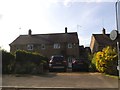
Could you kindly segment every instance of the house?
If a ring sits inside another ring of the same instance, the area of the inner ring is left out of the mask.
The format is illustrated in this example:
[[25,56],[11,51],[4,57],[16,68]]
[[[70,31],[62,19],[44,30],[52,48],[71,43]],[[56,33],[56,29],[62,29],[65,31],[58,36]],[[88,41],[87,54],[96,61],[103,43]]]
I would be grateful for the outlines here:
[[109,46],[115,47],[118,45],[116,44],[118,40],[120,43],[120,35],[118,35],[118,39],[117,39],[113,41],[110,39],[110,34],[106,34],[106,31],[103,27],[102,34],[92,34],[90,45],[91,52],[94,53],[102,50],[104,47]]
[[32,31],[30,30],[28,31],[28,35],[21,35],[14,40],[10,45],[9,43],[10,47],[10,52],[12,52],[12,53],[19,49],[22,50],[30,51],[35,52],[37,52],[49,58],[53,55],[62,55],[69,61],[67,62],[71,62],[72,58],[79,58],[79,41],[77,32],[67,32],[67,26],[65,29],[65,33],[59,33],[43,34],[32,34]]
[[88,56],[91,52],[90,47],[85,47],[82,45],[80,46],[79,47],[79,51],[80,59],[86,59],[87,61],[88,57]]

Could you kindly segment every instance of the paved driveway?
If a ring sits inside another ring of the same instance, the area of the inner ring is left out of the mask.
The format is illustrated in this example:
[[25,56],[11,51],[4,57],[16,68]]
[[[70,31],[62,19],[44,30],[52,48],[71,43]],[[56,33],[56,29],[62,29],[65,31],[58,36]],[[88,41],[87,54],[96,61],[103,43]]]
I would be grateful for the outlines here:
[[17,76],[17,77],[14,75],[3,75],[3,83],[2,81],[3,85],[3,86],[24,87],[51,87],[49,88],[54,87],[54,88],[57,87],[57,88],[61,87],[78,88],[118,88],[118,80],[117,78],[109,77],[99,73],[75,73],[71,72],[73,73],[50,73],[43,75],[25,75]]

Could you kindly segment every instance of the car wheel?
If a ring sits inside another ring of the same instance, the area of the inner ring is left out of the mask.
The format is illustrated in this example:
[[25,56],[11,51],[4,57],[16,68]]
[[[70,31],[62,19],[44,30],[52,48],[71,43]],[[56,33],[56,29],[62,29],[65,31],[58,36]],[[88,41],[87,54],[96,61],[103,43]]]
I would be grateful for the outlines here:
[[75,72],[77,70],[73,69],[72,68],[72,72]]
[[66,72],[68,70],[66,68],[62,71]]

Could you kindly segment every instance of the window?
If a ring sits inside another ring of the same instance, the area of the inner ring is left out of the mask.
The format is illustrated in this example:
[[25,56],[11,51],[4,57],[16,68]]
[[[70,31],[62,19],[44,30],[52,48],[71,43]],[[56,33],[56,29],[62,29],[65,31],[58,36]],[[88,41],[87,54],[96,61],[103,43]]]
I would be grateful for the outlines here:
[[33,50],[33,45],[29,44],[28,46],[27,44],[27,50]]
[[59,43],[55,43],[54,46],[55,49],[59,49],[60,48],[60,44]]
[[68,43],[68,48],[72,48],[72,43]]
[[45,44],[41,44],[41,49],[45,49]]
[[19,50],[18,46],[16,49]]

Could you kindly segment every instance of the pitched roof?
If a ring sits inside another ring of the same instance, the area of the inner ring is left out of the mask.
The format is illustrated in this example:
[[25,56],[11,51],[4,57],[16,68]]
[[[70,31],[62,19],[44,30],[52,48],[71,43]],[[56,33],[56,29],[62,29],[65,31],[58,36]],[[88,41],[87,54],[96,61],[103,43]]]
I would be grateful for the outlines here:
[[113,42],[110,38],[110,34],[93,34],[94,37],[98,44],[102,46],[105,45],[105,46],[108,45],[115,45],[117,41],[118,40],[120,43],[120,34],[118,35],[118,39],[115,40]]
[[79,43],[77,32],[73,32],[69,33],[59,33],[45,34],[39,34],[25,35],[21,35],[14,40],[10,45],[14,45],[25,44],[50,44],[55,43],[68,42],[75,43]]

